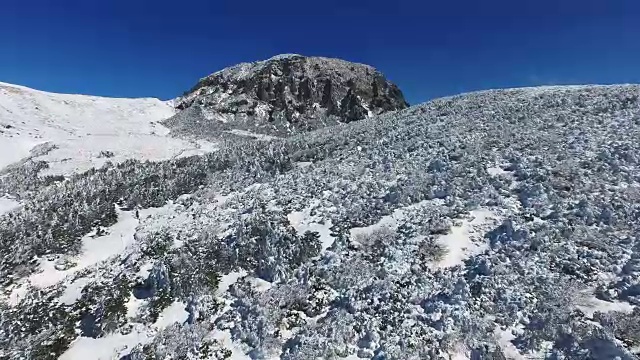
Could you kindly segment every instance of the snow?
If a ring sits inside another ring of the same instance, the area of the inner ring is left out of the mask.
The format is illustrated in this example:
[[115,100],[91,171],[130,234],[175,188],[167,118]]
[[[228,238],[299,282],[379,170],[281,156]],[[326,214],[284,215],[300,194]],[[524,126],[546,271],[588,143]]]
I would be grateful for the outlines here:
[[230,332],[227,330],[223,331],[219,330],[214,331],[212,336],[215,340],[219,341],[222,345],[224,347],[232,352],[231,356],[228,360],[250,360],[251,358],[245,354],[247,353],[241,349],[239,345],[233,342],[231,336]]
[[300,168],[305,168],[310,166],[313,165],[313,162],[303,161],[299,161],[301,162],[296,162],[295,165]]
[[6,196],[2,197],[0,197],[0,215],[7,213],[19,207],[20,203],[10,197]]
[[16,286],[12,287],[14,288],[9,288],[6,290],[10,291],[9,295],[6,299],[7,304],[10,306],[17,306],[21,300],[23,300],[30,291],[29,287],[24,285],[20,285]]
[[367,111],[367,117],[370,118],[374,116],[373,112],[370,109],[368,105],[364,102],[360,96],[357,96],[357,98],[362,107]]
[[363,360],[355,354],[353,354],[346,357],[342,357],[338,359],[345,360]]
[[[208,110],[210,109],[203,108],[202,113],[203,111],[203,116],[206,120],[211,121],[218,121],[222,123],[226,123],[228,121],[227,117],[216,111]],[[218,98],[218,101],[220,101],[227,97],[228,97],[228,95],[224,93],[220,93],[221,98]]]
[[131,319],[136,318],[138,314],[138,311],[146,301],[143,299],[139,299],[132,295],[131,294],[126,304],[125,305],[127,312],[126,316]]
[[175,323],[183,323],[187,321],[189,314],[186,310],[186,304],[180,301],[176,301],[163,310],[156,321],[153,326],[158,329],[163,329]]
[[59,358],[59,360],[76,360],[80,359],[95,360],[105,360],[118,359],[125,355],[134,347],[140,344],[145,344],[152,340],[156,332],[163,329],[177,322],[186,322],[189,313],[185,310],[185,304],[181,302],[174,302],[160,314],[158,320],[154,323],[152,327],[148,328],[141,324],[133,324],[133,328],[131,332],[127,334],[115,333],[109,334],[101,338],[78,337],[70,346]]
[[[190,212],[184,211],[184,205],[170,201],[161,207],[145,209],[140,210],[140,219],[143,220],[143,225],[137,229],[137,236],[144,237],[155,232],[170,229],[180,229],[192,220]],[[185,243],[176,237],[170,248],[175,249],[180,247]]]
[[79,278],[72,283],[67,286],[65,290],[59,298],[58,301],[63,304],[68,305],[72,305],[81,297],[83,288],[90,282],[90,278]]
[[59,358],[59,360],[77,360],[81,359],[92,360],[107,360],[118,359],[138,344],[144,344],[152,339],[152,334],[141,324],[136,324],[133,329],[129,334],[113,333],[101,338],[78,337],[70,346]]
[[262,117],[263,118],[267,116],[268,114],[269,109],[269,105],[262,103],[261,103],[256,106],[255,111],[258,117]]
[[[441,244],[445,245],[448,251],[442,259],[434,264],[435,267],[443,269],[453,267],[462,263],[471,256],[482,252],[489,247],[482,237],[481,229],[486,229],[487,226],[493,224],[500,217],[496,214],[488,209],[479,209],[471,211],[470,215],[472,219],[466,219],[458,226],[453,226],[448,234],[440,236],[438,240]],[[365,227],[358,227],[350,229],[351,238],[355,241],[382,229],[387,228],[391,230],[395,230],[408,213],[416,209],[428,205],[437,205],[443,201],[439,199],[427,200],[394,210],[393,214],[382,217],[376,224]],[[403,270],[399,268],[395,270]]]
[[500,347],[507,360],[522,360],[543,359],[547,358],[548,353],[553,347],[555,343],[545,340],[541,341],[537,351],[528,351],[523,353],[511,342],[516,339],[516,335],[522,334],[524,330],[522,324],[517,324],[519,325],[503,328],[497,325],[496,325],[493,332],[493,335],[497,343]]
[[388,215],[383,217],[376,223],[372,225],[365,227],[357,227],[350,229],[350,234],[352,239],[357,239],[366,235],[369,235],[383,228],[396,229],[399,225],[398,221],[403,217],[403,209],[396,209],[392,215]]
[[[77,261],[77,265],[65,271],[57,271],[61,273],[64,272],[72,273],[94,265],[111,257],[122,253],[127,247],[133,243],[135,230],[138,224],[138,220],[134,216],[133,212],[127,212],[117,209],[118,218],[118,222],[108,229],[109,234],[107,235],[93,238],[89,235],[82,237],[82,246],[81,255]],[[46,276],[42,277],[43,283],[34,279],[33,283],[42,287],[46,286]]]
[[227,130],[226,132],[237,135],[242,136],[252,137],[258,140],[270,141],[271,140],[278,139],[278,137],[268,135],[264,134],[254,133],[249,131],[237,129]]
[[495,166],[491,167],[487,167],[487,172],[489,175],[496,176],[512,176],[512,173],[503,169],[502,167],[498,166]]
[[226,203],[228,199],[232,198],[232,197],[237,195],[237,193],[235,192],[233,192],[226,195],[219,194],[214,197],[215,204],[217,204],[217,206],[221,206],[225,204]]
[[298,54],[292,53],[285,53],[287,54],[282,54],[276,55],[266,60],[266,61],[279,60],[285,59],[293,57],[301,57],[303,56]]
[[505,330],[500,329],[500,327],[496,327],[494,330],[494,335],[500,347],[504,354],[507,359],[516,360],[527,360],[527,357],[520,353],[516,347],[511,341],[517,337],[509,329]]
[[202,155],[210,152],[217,151],[219,148],[218,144],[203,140],[194,139],[189,141],[191,143],[190,147],[186,147],[176,153],[176,154],[170,157],[173,159],[187,157],[198,155]]
[[[131,294],[125,305],[127,309],[127,318],[136,318],[138,314],[138,310],[146,303],[146,300],[137,298]],[[149,274],[155,263],[154,261],[147,261],[141,265],[139,270],[136,275],[144,279],[148,278]]]
[[[198,142],[169,137],[169,129],[157,123],[175,114],[169,103],[152,98],[130,99],[49,93],[11,84],[0,83],[0,157],[0,169],[31,156],[30,150],[38,144],[49,142],[58,147],[48,152],[34,157],[39,160],[44,160],[50,163],[50,168],[44,173],[66,175],[87,170],[92,167],[99,167],[108,161],[119,162],[131,158],[154,160],[168,159],[184,153],[204,153],[213,146],[202,147],[202,141]],[[111,159],[101,155],[101,151],[111,151],[114,155]]]
[[251,276],[250,275],[247,279],[247,280],[251,285],[254,290],[258,292],[264,292],[270,289],[273,285],[274,284],[263,279]]
[[218,285],[216,292],[217,295],[221,295],[227,292],[230,286],[237,282],[241,278],[249,274],[243,270],[239,271],[233,272],[226,274],[222,276]]
[[311,211],[317,203],[317,202],[300,211],[295,211],[288,214],[287,217],[291,225],[299,235],[301,235],[308,231],[317,232],[320,236],[321,246],[322,252],[332,246],[335,239],[330,235],[332,224],[330,220],[323,221],[325,223],[320,223],[316,217],[310,215]]
[[[10,165],[18,162],[29,157],[31,149],[42,142],[36,139],[33,139],[21,137],[10,137],[0,132],[0,170]],[[0,129],[2,129],[3,122],[0,117]]]
[[577,305],[576,307],[584,313],[587,317],[592,317],[596,311],[603,312],[603,313],[616,311],[626,313],[632,313],[634,309],[634,306],[626,302],[613,301],[613,302],[598,299],[587,290],[578,295]]
[[463,345],[459,345],[457,346],[456,346],[453,352],[449,356],[449,360],[469,360],[470,358],[468,349]]
[[487,243],[478,241],[481,236],[476,230],[478,227],[493,223],[497,216],[489,210],[485,209],[479,209],[471,211],[472,220],[464,219],[461,225],[452,227],[448,234],[440,236],[438,241],[447,247],[447,252],[444,258],[434,264],[438,268],[449,268],[463,263],[465,259],[473,255],[481,253],[489,247]]
[[404,219],[407,213],[430,203],[436,205],[443,202],[439,198],[434,200],[426,200],[401,208],[394,210],[391,215],[384,216],[375,224],[365,227],[357,227],[350,229],[350,234],[352,239],[356,239],[363,236],[371,234],[383,228],[388,228],[394,230],[400,225],[400,221]]
[[137,272],[137,276],[138,276],[144,279],[147,279],[152,268],[153,268],[154,263],[153,261],[149,261],[147,262],[146,262],[140,266],[140,270]]
[[43,260],[40,265],[42,271],[34,274],[28,278],[28,282],[35,287],[42,288],[56,284],[68,276],[95,265],[111,257],[122,253],[134,240],[133,236],[139,221],[134,216],[132,212],[127,212],[117,209],[118,218],[118,222],[108,229],[108,234],[106,235],[93,238],[90,233],[82,238],[82,249],[80,255],[77,259],[69,259],[76,264],[67,270],[57,270],[55,267],[55,261]]

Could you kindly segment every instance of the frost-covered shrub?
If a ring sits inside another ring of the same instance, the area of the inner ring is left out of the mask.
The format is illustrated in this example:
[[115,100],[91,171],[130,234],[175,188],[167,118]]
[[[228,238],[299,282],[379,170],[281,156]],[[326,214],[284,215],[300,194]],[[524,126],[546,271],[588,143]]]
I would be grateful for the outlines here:
[[[23,207],[0,217],[0,273],[6,285],[19,284],[45,264],[42,259],[57,253],[70,258],[82,250],[81,237],[94,231],[108,231],[117,220],[114,203],[123,208],[167,206],[151,219],[141,219],[132,246],[108,261],[73,275],[82,278],[126,279],[123,290],[92,285],[80,308],[56,302],[71,280],[42,290],[27,289],[28,296],[15,306],[0,303],[0,343],[11,358],[56,358],[73,342],[85,313],[96,319],[87,334],[124,330],[134,321],[151,322],[164,307],[180,299],[190,311],[187,322],[171,326],[130,357],[228,356],[209,335],[224,329],[254,357],[300,359],[357,356],[381,359],[446,358],[458,351],[460,356],[499,357],[511,351],[546,353],[550,358],[633,358],[635,313],[588,315],[575,311],[578,294],[596,295],[625,307],[637,305],[640,202],[638,171],[638,86],[594,87],[498,90],[440,99],[399,112],[266,143],[224,143],[211,155],[160,162],[129,161],[50,183],[20,179],[38,173],[27,165],[2,179],[4,186],[22,194]],[[466,229],[476,251],[441,241],[452,225],[478,207],[491,214],[487,224],[473,223]],[[292,211],[306,214],[300,225],[321,229],[330,221],[333,245],[321,252],[321,232],[298,233],[287,220]],[[350,228],[372,226],[388,215],[399,222],[391,230],[352,240]],[[133,296],[145,302],[135,318],[122,317],[122,304]],[[448,250],[461,259],[456,267],[433,266]],[[495,330],[515,333],[515,343],[501,343]],[[136,275],[143,264],[155,264],[146,280]]]

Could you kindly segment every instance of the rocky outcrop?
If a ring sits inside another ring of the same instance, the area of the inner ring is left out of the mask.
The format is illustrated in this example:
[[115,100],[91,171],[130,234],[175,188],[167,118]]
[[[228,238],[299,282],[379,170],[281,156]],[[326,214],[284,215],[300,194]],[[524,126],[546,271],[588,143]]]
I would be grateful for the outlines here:
[[202,79],[185,95],[174,100],[174,106],[181,112],[164,122],[175,131],[213,135],[220,132],[235,129],[280,136],[311,130],[340,122],[349,122],[363,119],[389,111],[403,109],[408,106],[399,88],[371,66],[348,62],[344,60],[296,55],[282,55],[263,61],[239,64],[212,74]]

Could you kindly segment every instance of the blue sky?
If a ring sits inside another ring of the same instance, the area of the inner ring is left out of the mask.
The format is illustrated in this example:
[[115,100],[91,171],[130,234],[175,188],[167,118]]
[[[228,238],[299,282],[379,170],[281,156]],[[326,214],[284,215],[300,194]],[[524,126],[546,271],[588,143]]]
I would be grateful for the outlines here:
[[411,103],[418,103],[434,97],[487,88],[556,84],[640,82],[640,1],[634,0],[484,0],[452,0],[435,2],[426,0],[333,0],[311,1],[295,0],[196,1],[80,0],[18,0],[3,2],[0,8],[0,81],[20,84],[49,91],[132,97],[153,96],[165,99],[175,97],[192,86],[200,77],[238,62],[264,59],[280,53],[330,56],[372,64],[399,85]]

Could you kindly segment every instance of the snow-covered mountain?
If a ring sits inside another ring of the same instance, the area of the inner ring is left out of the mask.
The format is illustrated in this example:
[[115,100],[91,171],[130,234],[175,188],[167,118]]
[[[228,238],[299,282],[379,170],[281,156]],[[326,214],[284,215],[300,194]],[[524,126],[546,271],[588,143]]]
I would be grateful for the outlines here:
[[67,175],[102,166],[106,161],[120,162],[130,158],[154,160],[164,160],[178,156],[204,152],[212,148],[213,144],[176,138],[168,136],[169,130],[158,122],[174,115],[175,109],[167,103],[156,99],[122,99],[91,96],[48,93],[16,85],[0,83],[0,171],[7,166],[29,159],[36,161],[46,161],[49,167],[44,173],[59,175]]
[[202,79],[189,91],[180,97],[165,102],[154,98],[134,99],[122,99],[80,95],[50,93],[0,82],[0,171],[10,165],[27,161],[47,163],[48,168],[42,170],[41,174],[68,175],[99,167],[108,161],[119,162],[129,159],[161,160],[204,153],[215,149],[219,140],[231,138],[249,138],[268,139],[338,123],[359,120],[386,112],[406,108],[407,104],[398,88],[372,67],[336,59],[295,55],[280,55],[264,61],[240,64],[214,73]]
[[241,64],[218,71],[202,79],[190,90],[173,102],[180,113],[164,123],[177,132],[215,138],[226,132],[237,130],[276,136],[287,136],[297,132],[311,130],[341,122],[349,122],[363,119],[389,111],[403,109],[408,106],[399,88],[385,78],[383,74],[370,66],[337,59],[286,54],[277,56],[267,60]]
[[270,141],[227,141],[206,155],[152,162],[129,160],[61,179],[36,180],[39,174],[24,163],[3,176],[2,190],[22,200],[18,207],[10,198],[0,202],[0,353],[0,359],[277,359],[288,360],[327,359],[639,359],[640,343],[640,86],[636,85],[531,88],[487,91],[439,99],[417,106]]

